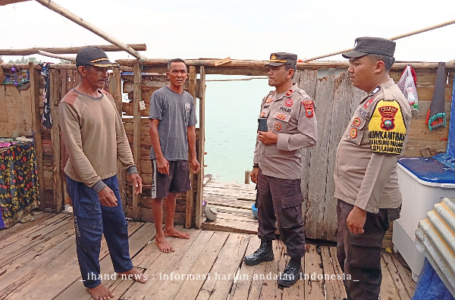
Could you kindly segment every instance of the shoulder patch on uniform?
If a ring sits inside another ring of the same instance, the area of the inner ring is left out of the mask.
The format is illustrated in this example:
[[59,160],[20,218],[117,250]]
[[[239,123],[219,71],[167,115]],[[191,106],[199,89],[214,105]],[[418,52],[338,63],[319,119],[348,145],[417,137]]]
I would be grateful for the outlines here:
[[379,100],[371,117],[368,127],[369,131],[370,147],[372,151],[376,153],[395,154],[400,155],[403,149],[403,146],[407,131],[400,105],[396,100],[391,101]]
[[366,109],[368,108],[375,99],[376,98],[372,98],[370,99],[364,103],[363,108]]
[[314,115],[314,108],[313,101],[311,100],[305,100],[301,102],[303,103],[302,104],[305,108],[305,114],[307,118],[312,118]]
[[74,103],[79,94],[76,91],[72,90],[66,94],[62,100],[63,101],[71,105],[74,105]]
[[266,103],[270,103],[273,102],[273,99],[269,98],[267,98]]
[[294,90],[290,89],[286,92],[285,96],[289,97],[290,96],[292,95],[293,91]]

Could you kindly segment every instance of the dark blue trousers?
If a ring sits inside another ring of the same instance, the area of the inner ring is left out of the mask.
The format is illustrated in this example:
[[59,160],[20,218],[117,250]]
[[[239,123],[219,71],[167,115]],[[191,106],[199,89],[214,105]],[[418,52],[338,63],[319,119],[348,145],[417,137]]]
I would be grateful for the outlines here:
[[67,175],[67,183],[68,191],[73,203],[74,219],[76,235],[77,249],[77,253],[81,274],[84,281],[84,286],[88,288],[93,288],[101,284],[100,275],[100,266],[99,259],[102,236],[104,234],[108,247],[115,272],[126,272],[133,268],[129,252],[127,221],[123,212],[121,200],[119,192],[117,175],[103,180],[103,181],[115,194],[118,201],[118,206],[114,207],[101,206],[97,193],[91,189],[86,184],[72,180]]

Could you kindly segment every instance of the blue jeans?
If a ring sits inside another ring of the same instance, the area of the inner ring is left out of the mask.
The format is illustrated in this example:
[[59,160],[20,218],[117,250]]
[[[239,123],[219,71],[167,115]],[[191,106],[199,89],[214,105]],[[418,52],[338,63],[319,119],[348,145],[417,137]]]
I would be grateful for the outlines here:
[[108,247],[115,272],[125,272],[131,270],[133,267],[129,252],[128,233],[127,222],[123,210],[119,192],[117,175],[102,181],[114,192],[118,201],[118,206],[114,207],[101,206],[97,193],[91,189],[86,184],[72,180],[67,176],[67,183],[68,191],[73,203],[74,219],[77,247],[77,253],[81,274],[84,281],[84,286],[88,288],[93,288],[101,284],[100,275],[100,266],[99,259],[102,236],[104,234]]

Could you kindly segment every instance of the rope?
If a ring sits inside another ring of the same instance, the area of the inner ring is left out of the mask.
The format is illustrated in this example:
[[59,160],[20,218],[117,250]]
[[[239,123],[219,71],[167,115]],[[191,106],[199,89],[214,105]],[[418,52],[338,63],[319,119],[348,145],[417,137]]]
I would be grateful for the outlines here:
[[[455,19],[450,21],[439,24],[429,27],[415,31],[405,34],[400,35],[390,38],[390,40],[397,40],[406,37],[414,35],[428,31],[450,25],[455,23]],[[351,48],[345,50],[332,53],[320,56],[315,57],[305,60],[305,62],[309,62],[315,60],[332,56],[344,53],[350,51],[351,51],[355,48]]]

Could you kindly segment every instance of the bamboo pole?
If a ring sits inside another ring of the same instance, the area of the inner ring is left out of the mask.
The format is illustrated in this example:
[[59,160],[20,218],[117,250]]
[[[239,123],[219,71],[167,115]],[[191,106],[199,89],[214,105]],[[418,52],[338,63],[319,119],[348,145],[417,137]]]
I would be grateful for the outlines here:
[[[450,21],[442,23],[432,26],[428,27],[408,33],[392,37],[390,40],[396,40],[414,35],[432,30],[436,29],[453,24],[455,23],[455,19]],[[306,60],[306,62],[319,59],[328,57],[344,53],[350,51],[351,51],[355,48],[350,48],[348,49],[331,53],[324,55],[314,57]]]
[[56,54],[40,50],[38,50],[38,53],[41,55],[53,58],[61,59],[71,61],[69,62],[75,63],[76,61],[76,57],[73,57],[64,55]]
[[[141,174],[141,114],[139,101],[143,100],[142,99],[142,92],[141,88],[142,78],[142,73],[141,66],[139,61],[137,61],[134,67],[134,98],[133,102],[134,108],[133,134],[133,155],[137,168],[138,174]],[[137,220],[139,219],[140,209],[139,207],[140,195],[133,193],[133,218]]]
[[0,0],[0,6],[4,6],[9,4],[13,4],[21,2],[31,1],[29,0]]
[[135,57],[139,59],[145,59],[145,57],[126,44],[115,38],[93,25],[59,5],[54,2],[50,0],[35,0],[44,6],[71,20],[76,23],[94,33],[108,41],[113,44],[121,48]]
[[[39,50],[57,54],[76,54],[83,48],[88,46],[77,46],[75,47],[37,47],[22,49],[0,49],[0,55],[16,55],[14,56],[23,55],[28,55],[39,54]],[[125,50],[115,45],[91,45],[89,46],[97,47],[101,49],[106,52],[123,51]],[[146,51],[146,44],[129,44],[127,45],[137,51]]]

